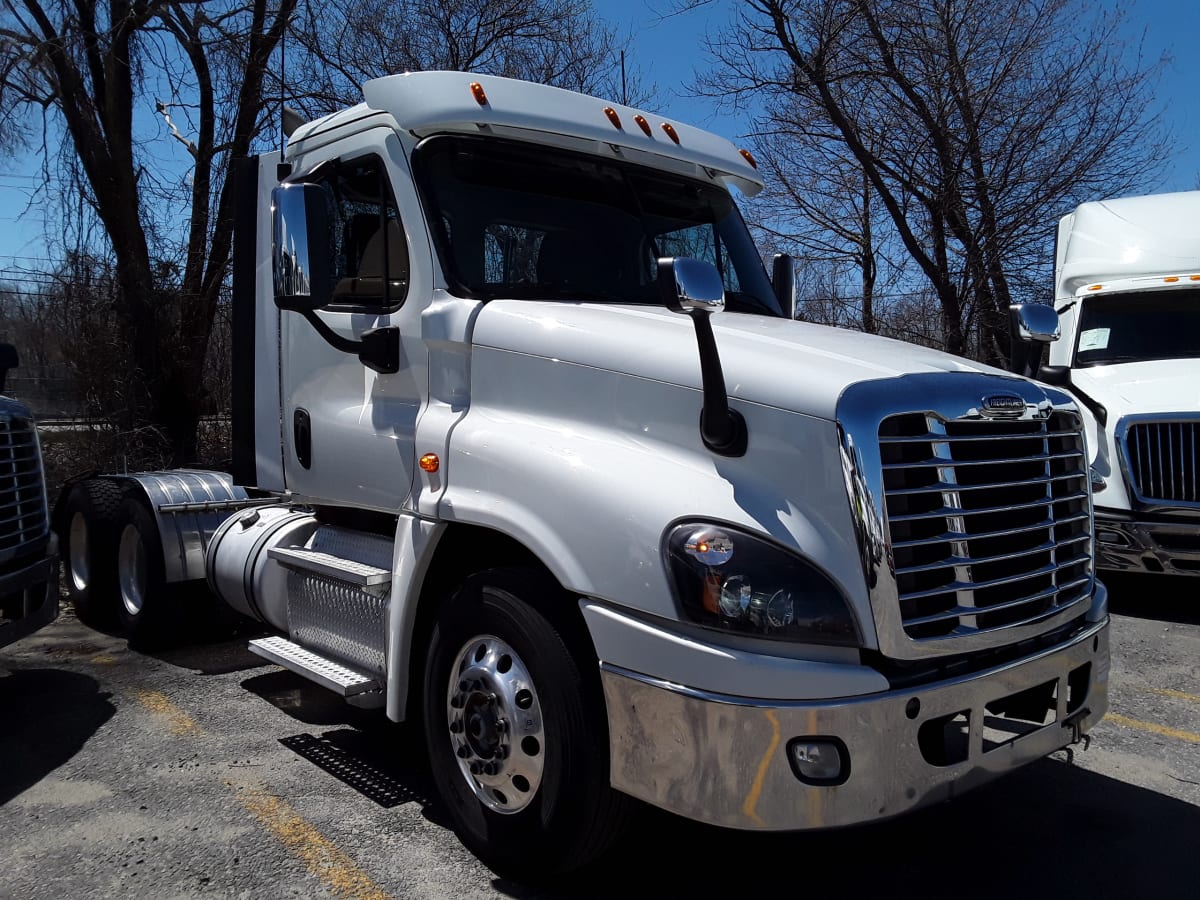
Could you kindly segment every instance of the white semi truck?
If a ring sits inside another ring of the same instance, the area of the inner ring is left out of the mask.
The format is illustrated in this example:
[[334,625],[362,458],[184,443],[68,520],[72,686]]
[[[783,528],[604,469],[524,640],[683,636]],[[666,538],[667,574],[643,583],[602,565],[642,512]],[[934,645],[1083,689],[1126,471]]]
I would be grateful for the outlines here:
[[[1097,566],[1103,570],[1200,576],[1200,190],[1086,202],[1060,220],[1057,233],[1054,300],[1061,337],[1050,345],[1047,364],[1035,367],[1038,379],[1069,391],[1084,408],[1090,449],[1095,511]],[[1029,354],[1031,364],[1040,354]]]
[[769,279],[730,190],[752,195],[762,187],[752,156],[717,136],[650,113],[547,86],[472,74],[429,71],[367,81],[363,103],[292,130],[286,152],[244,161],[236,242],[234,472],[175,471],[95,478],[74,485],[62,505],[69,591],[90,613],[115,612],[135,637],[160,628],[180,587],[203,578],[228,604],[276,632],[251,644],[255,652],[392,719],[420,721],[438,790],[464,843],[496,869],[520,875],[566,870],[596,855],[617,831],[634,798],[715,826],[774,831],[835,827],[888,818],[950,797],[1074,743],[1106,713],[1109,664],[1106,589],[1094,578],[1090,486],[1081,411],[1065,391],[908,344],[793,321],[789,259],[779,258]]

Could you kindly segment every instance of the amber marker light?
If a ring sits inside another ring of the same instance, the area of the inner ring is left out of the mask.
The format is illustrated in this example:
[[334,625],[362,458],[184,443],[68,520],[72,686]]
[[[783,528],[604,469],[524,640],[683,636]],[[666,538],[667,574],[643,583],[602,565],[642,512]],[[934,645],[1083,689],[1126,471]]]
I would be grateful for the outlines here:
[[1200,281],[1200,275],[1190,275],[1188,280],[1195,281]]
[[1178,276],[1166,276],[1163,280],[1167,283],[1175,283],[1180,280]]
[[680,142],[680,139],[674,127],[669,123],[664,122],[661,126],[663,130],[677,146]]
[[739,148],[739,153],[747,162],[752,168],[757,169],[757,163],[754,157],[748,150]]
[[438,455],[431,453],[422,455],[419,461],[420,468],[425,472],[434,473],[438,471],[440,466],[440,461]]
[[615,128],[622,129],[622,125],[618,113],[611,107],[604,108],[604,113]]
[[1089,285],[1088,290],[1091,291],[1096,291],[1102,289],[1103,285],[1100,284]]
[[479,105],[484,106],[488,105],[488,99],[481,83],[477,82],[470,82],[470,89],[473,96]]
[[634,121],[648,137],[652,135],[652,130],[647,120],[639,114],[634,116]]

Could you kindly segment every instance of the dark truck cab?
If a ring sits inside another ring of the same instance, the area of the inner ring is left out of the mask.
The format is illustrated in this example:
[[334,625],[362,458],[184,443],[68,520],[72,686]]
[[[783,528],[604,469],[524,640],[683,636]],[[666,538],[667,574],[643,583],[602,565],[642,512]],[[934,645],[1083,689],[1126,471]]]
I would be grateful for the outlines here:
[[0,647],[7,646],[53,621],[59,609],[58,540],[49,526],[45,480],[40,445],[32,413],[26,406],[4,393],[7,372],[18,365],[17,351],[11,344],[0,344]]

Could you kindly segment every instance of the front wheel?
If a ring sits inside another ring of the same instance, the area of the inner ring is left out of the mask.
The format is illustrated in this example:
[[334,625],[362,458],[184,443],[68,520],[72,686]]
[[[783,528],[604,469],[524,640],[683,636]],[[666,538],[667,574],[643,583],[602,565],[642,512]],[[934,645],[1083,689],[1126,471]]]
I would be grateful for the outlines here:
[[555,875],[574,869],[599,855],[618,833],[629,803],[609,786],[607,726],[595,655],[579,622],[570,620],[572,600],[546,575],[529,569],[500,569],[474,575],[446,603],[435,626],[427,660],[424,697],[425,728],[433,776],[462,840],[478,857],[500,874],[525,880]]

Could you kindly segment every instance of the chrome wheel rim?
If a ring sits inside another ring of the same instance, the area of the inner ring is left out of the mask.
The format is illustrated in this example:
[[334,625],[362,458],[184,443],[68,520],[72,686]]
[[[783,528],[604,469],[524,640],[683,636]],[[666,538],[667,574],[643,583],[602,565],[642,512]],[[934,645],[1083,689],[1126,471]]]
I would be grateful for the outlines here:
[[69,577],[76,590],[82,592],[88,589],[90,581],[88,543],[88,527],[87,520],[82,512],[75,512],[70,521],[68,542],[69,546],[68,557]]
[[513,814],[525,809],[535,796],[543,778],[545,747],[542,712],[537,692],[524,661],[506,642],[492,635],[479,635],[466,642],[457,654],[450,673],[446,702],[446,718],[451,747],[464,778],[480,802],[496,813]]
[[132,616],[140,615],[144,605],[146,578],[146,562],[141,539],[137,528],[133,525],[127,525],[122,532],[119,547],[119,579],[122,602],[127,612]]

